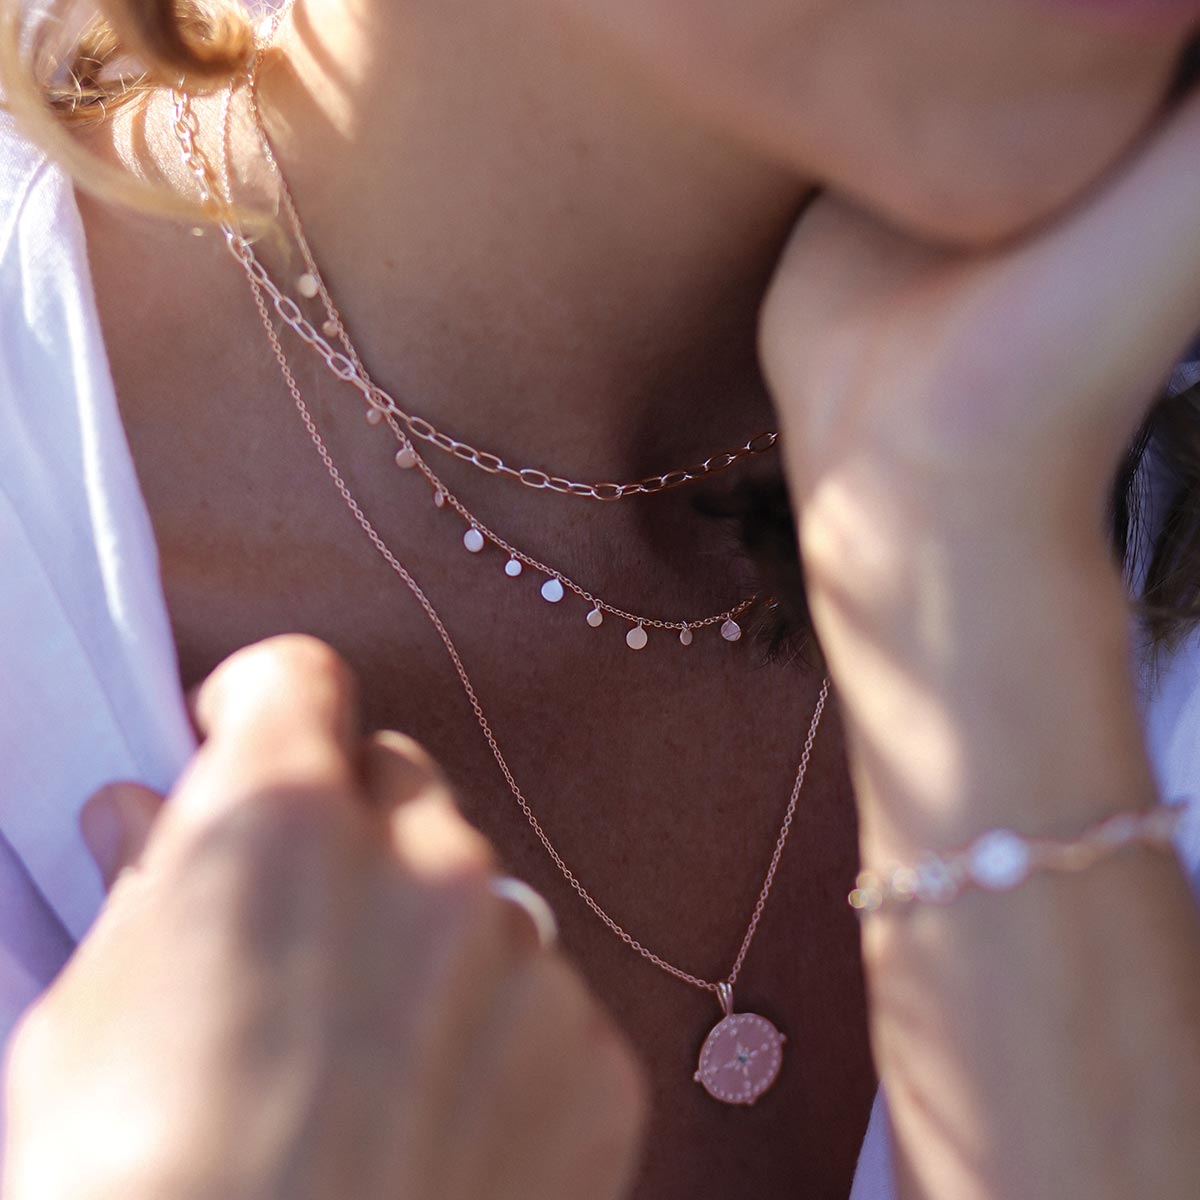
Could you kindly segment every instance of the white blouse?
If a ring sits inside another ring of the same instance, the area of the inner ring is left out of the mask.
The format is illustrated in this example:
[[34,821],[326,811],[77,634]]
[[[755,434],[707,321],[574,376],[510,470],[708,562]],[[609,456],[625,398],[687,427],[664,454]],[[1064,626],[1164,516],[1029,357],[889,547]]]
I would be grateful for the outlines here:
[[[63,172],[15,132],[9,117],[0,112],[0,1045],[20,1013],[47,985],[89,926],[103,898],[99,877],[78,832],[77,816],[84,799],[105,782],[134,779],[167,791],[193,749],[150,523],[119,417],[87,264],[84,234],[71,183]],[[1174,656],[1157,680],[1144,679],[1141,698],[1150,750],[1164,795],[1200,794],[1200,631]],[[886,1107],[880,1090],[861,1149],[851,1200],[890,1200],[894,1196]],[[1178,837],[1180,853],[1200,891],[1200,804]],[[1200,377],[1200,361],[1178,366],[1173,383],[1182,387]]]

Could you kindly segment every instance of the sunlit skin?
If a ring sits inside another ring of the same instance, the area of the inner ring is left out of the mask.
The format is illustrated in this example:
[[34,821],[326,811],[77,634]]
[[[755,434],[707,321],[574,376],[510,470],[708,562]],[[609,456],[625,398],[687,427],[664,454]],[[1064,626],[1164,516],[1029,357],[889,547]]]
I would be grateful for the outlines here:
[[[1112,561],[1102,523],[1112,472],[1172,364],[1195,337],[1200,301],[1200,235],[1192,193],[1200,141],[1200,94],[1192,93],[1140,152],[1069,216],[1002,252],[963,255],[911,241],[835,198],[820,199],[794,233],[763,311],[762,352],[780,406],[811,604],[846,716],[865,863],[911,862],[926,847],[963,847],[985,827],[1073,835],[1111,813],[1150,805],[1159,793],[1142,741],[1125,585]],[[1073,879],[1038,876],[1004,898],[986,894],[869,923],[863,930],[876,1060],[889,1091],[901,1197],[1190,1196],[1199,1169],[1192,1113],[1200,1088],[1200,920],[1174,854],[1122,854]],[[1114,1127],[1112,1097],[1125,1097]]]
[[[588,478],[625,478],[691,461],[777,423],[759,364],[759,309],[801,207],[817,184],[914,235],[973,245],[1012,237],[1087,194],[1129,154],[1154,119],[1190,21],[1183,10],[1149,29],[1093,12],[1006,0],[756,3],[523,0],[506,5],[300,1],[263,73],[263,105],[319,258],[367,365],[422,412],[502,454]],[[558,910],[566,946],[645,1060],[655,1102],[637,1200],[760,1196],[844,1200],[874,1089],[857,926],[843,901],[857,862],[856,820],[838,706],[826,718],[795,834],[742,986],[742,999],[786,1029],[789,1056],[776,1089],[749,1113],[730,1114],[691,1083],[699,1042],[718,1013],[715,1003],[640,962],[577,903],[514,810],[435,638],[347,518],[290,409],[242,281],[216,239],[83,202],[84,217],[114,378],[159,545],[185,684],[200,681],[229,651],[274,631],[302,628],[332,642],[361,676],[367,725],[400,728],[423,742],[447,770],[465,812]],[[618,641],[595,639],[578,612],[546,610],[498,570],[468,561],[447,522],[390,469],[379,437],[306,358],[296,372],[363,504],[434,595],[521,776],[580,874],[647,943],[702,974],[723,973],[749,913],[820,680],[798,666],[751,669],[745,652],[698,639],[685,663],[671,644],[632,657]],[[514,540],[635,601],[674,611],[723,607],[741,586],[720,530],[694,516],[686,493],[598,511],[487,482],[451,463],[445,477]],[[144,148],[121,123],[103,152],[154,158],[165,175],[181,178],[161,96],[151,105]],[[234,172],[248,200],[269,194],[238,104]],[[214,130],[218,104],[198,102],[203,127]]]
[[[198,693],[195,713],[204,744],[165,806],[149,789],[121,783],[98,793],[84,810],[82,826],[110,892],[104,912],[82,947],[17,1032],[6,1065],[8,1135],[2,1184],[10,1200],[96,1200],[119,1195],[132,1200],[318,1200],[349,1193],[366,1200],[413,1196],[515,1200],[534,1194],[608,1200],[624,1188],[635,1154],[642,1090],[635,1059],[561,955],[539,952],[526,918],[488,893],[494,861],[485,841],[458,816],[436,765],[410,740],[392,731],[359,738],[354,680],[329,647],[293,635],[247,649],[224,663]],[[527,1128],[543,1129],[547,1144],[522,1141]]]
[[924,235],[969,240],[998,238],[1051,212],[1101,173],[1139,132],[1157,105],[1184,31],[1198,20],[1200,5],[1191,0],[1169,4],[1070,4],[1054,0],[775,0],[730,6],[721,0],[595,3],[573,0],[565,7],[584,13],[643,59],[645,69],[711,125]]

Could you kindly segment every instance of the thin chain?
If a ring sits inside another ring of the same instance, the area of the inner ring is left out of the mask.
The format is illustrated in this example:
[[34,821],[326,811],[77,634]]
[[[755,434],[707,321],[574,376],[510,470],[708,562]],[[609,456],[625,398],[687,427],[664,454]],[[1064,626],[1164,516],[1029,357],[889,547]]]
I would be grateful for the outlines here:
[[414,463],[441,492],[445,502],[484,537],[510,556],[534,570],[556,579],[567,589],[594,608],[627,621],[632,625],[661,630],[679,631],[688,630],[694,631],[720,624],[740,616],[754,604],[756,597],[750,597],[719,613],[690,621],[682,621],[644,617],[609,603],[575,582],[566,575],[514,546],[472,515],[460,501],[438,479],[419,455]]
[[[377,406],[389,415],[390,423],[402,424],[407,433],[489,474],[506,476],[530,488],[598,500],[617,500],[631,496],[655,494],[724,471],[747,458],[767,452],[778,444],[778,431],[762,431],[740,446],[713,455],[700,463],[631,482],[579,482],[532,467],[513,467],[491,451],[481,450],[436,428],[428,419],[406,412],[389,393],[370,381],[367,371],[350,339],[308,243],[291,190],[277,160],[258,105],[257,84],[260,66],[283,14],[276,13],[259,43],[248,73],[248,101],[265,156],[277,180],[287,216],[307,270],[315,282],[327,317],[327,326],[336,337],[361,378],[375,394]],[[333,370],[333,358],[315,342],[311,342]],[[313,329],[313,335],[323,343],[325,339]],[[290,311],[282,316],[290,324]]]
[[[304,341],[330,350],[326,360],[334,374],[357,387],[372,408],[381,413],[399,444],[413,454],[412,464],[426,478],[440,502],[454,510],[464,521],[500,550],[533,570],[556,580],[566,589],[593,608],[645,629],[681,632],[699,630],[723,624],[740,616],[752,607],[757,597],[751,596],[719,612],[689,620],[649,617],[608,602],[558,569],[519,549],[476,516],[445,484],[407,438],[392,408],[382,407],[386,402],[371,380],[348,338],[343,340],[356,374],[348,379],[343,361],[346,356],[329,347],[327,342],[314,343],[311,335],[316,332],[308,321],[298,317],[299,307],[278,286],[244,239],[234,232],[230,246],[242,267],[267,294],[280,318]],[[222,140],[228,144],[231,88],[224,93],[222,113]],[[227,203],[230,197],[226,154],[220,156],[223,200]]]
[[[723,981],[712,981],[679,968],[644,945],[608,914],[565,862],[530,805],[507,762],[457,648],[442,619],[417,580],[391,550],[358,503],[332,457],[300,391],[272,319],[259,275],[239,249],[245,240],[223,216],[219,221],[231,253],[244,269],[266,335],[286,385],[312,443],[345,504],[384,562],[405,584],[437,632],[447,652],[482,733],[516,803],[551,860],[574,891],[611,932],[644,959],[676,979],[719,996],[722,984],[735,985],[762,918],[793,823],[798,801],[805,780],[814,742],[830,689],[829,677],[823,680],[779,833],[747,928],[730,972]],[[175,114],[174,127],[186,163],[200,187],[202,204],[219,214],[226,210],[213,186],[211,172],[196,139],[198,124],[187,94],[177,87],[173,92]]]

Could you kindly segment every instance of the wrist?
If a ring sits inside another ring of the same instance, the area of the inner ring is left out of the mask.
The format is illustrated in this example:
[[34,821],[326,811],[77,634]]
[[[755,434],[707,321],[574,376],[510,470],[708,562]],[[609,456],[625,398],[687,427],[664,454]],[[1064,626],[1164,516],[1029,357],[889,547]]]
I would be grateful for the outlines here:
[[941,853],[963,848],[987,831],[1004,828],[1032,838],[1063,838],[1121,811],[1149,807],[1159,796],[1146,753],[1128,658],[1121,651],[1081,653],[1065,648],[1060,655],[1026,642],[1005,661],[982,662],[973,677],[963,669],[940,677],[897,669],[878,671],[842,703],[860,824],[860,847],[864,866],[911,862],[927,851]]
[[1151,802],[1155,798],[1135,702],[1129,612],[1124,587],[1102,538],[1056,534],[997,517],[987,529],[960,510],[917,514],[908,500],[891,506],[841,507],[840,523],[800,521],[812,617],[839,695],[860,811],[864,862],[906,861],[925,849],[955,849],[990,828],[1009,827],[1029,836],[1062,836],[1118,810]]
[[982,475],[953,480],[923,479],[864,454],[852,467],[828,474],[802,494],[797,505],[797,529],[809,591],[860,598],[868,614],[903,596],[907,603],[896,605],[899,617],[914,611],[914,601],[949,587],[969,598],[1023,592],[1029,576],[1086,573],[1094,584],[1114,594],[1122,591],[1103,523],[1103,496],[1099,490],[1023,485],[1011,475],[992,481]]
[[808,595],[825,627],[819,629],[827,652],[836,654],[842,640],[874,642],[884,653],[958,661],[966,666],[1000,637],[1015,645],[1023,633],[1045,623],[1068,623],[1085,616],[1122,626],[1129,608],[1125,587],[1102,526],[1101,506],[1064,494],[1045,495],[1037,488],[967,486],[951,491],[906,477],[896,478],[865,460],[855,471],[828,477],[806,495],[798,508],[797,529]]

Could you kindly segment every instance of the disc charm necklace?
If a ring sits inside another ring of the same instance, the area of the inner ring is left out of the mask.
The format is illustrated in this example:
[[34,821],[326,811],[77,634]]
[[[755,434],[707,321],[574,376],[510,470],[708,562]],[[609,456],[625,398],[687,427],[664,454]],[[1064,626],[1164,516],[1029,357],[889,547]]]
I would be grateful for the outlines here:
[[729,983],[723,982],[718,985],[718,996],[725,1015],[710,1032],[703,1045],[694,1079],[714,1098],[730,1104],[752,1104],[774,1084],[782,1064],[782,1048],[786,1038],[769,1020],[757,1014],[733,1012],[733,989]]
[[[185,164],[199,187],[202,202],[214,215],[229,251],[245,274],[268,342],[301,421],[337,492],[379,556],[405,585],[428,618],[442,642],[486,742],[518,808],[565,881],[601,922],[631,949],[660,970],[717,998],[722,1015],[703,1043],[694,1077],[715,1100],[734,1105],[751,1105],[774,1084],[781,1067],[784,1036],[765,1016],[734,1011],[733,991],[764,912],[793,823],[816,735],[831,686],[828,676],[823,679],[776,841],[749,922],[727,978],[715,982],[683,970],[642,944],[606,911],[563,859],[530,804],[507,761],[459,651],[435,606],[411,572],[390,548],[354,496],[332,456],[300,389],[272,320],[268,294],[275,308],[287,303],[254,256],[247,240],[229,219],[227,171],[223,188],[217,181],[197,138],[198,123],[187,93],[179,86],[173,88],[174,128]],[[226,96],[222,141],[228,154],[228,117],[232,84]]]

